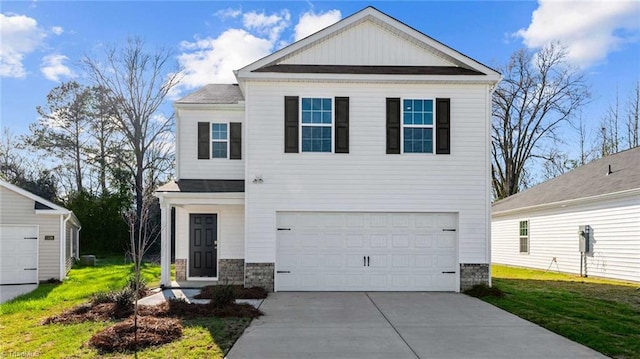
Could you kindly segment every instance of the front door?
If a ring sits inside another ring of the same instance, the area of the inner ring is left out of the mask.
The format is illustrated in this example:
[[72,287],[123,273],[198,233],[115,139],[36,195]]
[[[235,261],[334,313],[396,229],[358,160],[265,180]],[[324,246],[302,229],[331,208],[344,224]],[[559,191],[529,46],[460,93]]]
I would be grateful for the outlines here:
[[190,250],[189,277],[217,277],[217,214],[190,214]]

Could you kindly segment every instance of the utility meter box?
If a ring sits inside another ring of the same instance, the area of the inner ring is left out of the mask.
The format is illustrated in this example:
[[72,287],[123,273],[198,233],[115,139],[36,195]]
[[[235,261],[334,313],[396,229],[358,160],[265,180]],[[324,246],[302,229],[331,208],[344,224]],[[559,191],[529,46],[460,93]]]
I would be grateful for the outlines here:
[[579,226],[578,234],[579,242],[579,251],[582,253],[589,253],[591,250],[591,241],[592,231],[590,226],[588,225],[583,225]]

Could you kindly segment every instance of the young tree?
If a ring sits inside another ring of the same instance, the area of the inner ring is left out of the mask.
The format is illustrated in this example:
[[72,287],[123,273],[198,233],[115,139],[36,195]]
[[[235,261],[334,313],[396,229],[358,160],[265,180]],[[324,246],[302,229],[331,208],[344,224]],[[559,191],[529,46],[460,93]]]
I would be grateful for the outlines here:
[[144,197],[148,190],[145,185],[145,175],[148,171],[156,169],[171,159],[171,153],[159,153],[152,150],[156,144],[157,140],[171,130],[172,116],[159,116],[159,109],[171,89],[178,84],[180,77],[178,72],[169,70],[171,53],[160,48],[154,52],[147,52],[142,40],[134,38],[128,40],[122,48],[112,47],[106,49],[102,58],[92,58],[87,56],[81,61],[95,85],[107,90],[105,98],[108,104],[114,111],[113,118],[132,157],[132,161],[121,161],[120,164],[127,169],[133,179],[134,185],[136,216],[137,220],[133,232],[137,235],[141,223],[144,206]]
[[528,168],[535,159],[543,158],[545,146],[557,139],[558,131],[563,123],[568,122],[575,111],[585,104],[590,95],[583,75],[578,70],[565,63],[566,49],[557,44],[549,44],[536,53],[525,50],[518,51],[512,55],[509,63],[501,69],[504,79],[498,86],[493,97],[492,156],[492,185],[495,198],[500,199],[507,197],[519,191]]
[[619,134],[619,121],[620,117],[619,94],[616,89],[616,96],[613,104],[610,104],[604,117],[601,122],[601,125],[599,138],[601,146],[600,148],[599,157],[604,157],[619,152],[621,144],[623,140]]

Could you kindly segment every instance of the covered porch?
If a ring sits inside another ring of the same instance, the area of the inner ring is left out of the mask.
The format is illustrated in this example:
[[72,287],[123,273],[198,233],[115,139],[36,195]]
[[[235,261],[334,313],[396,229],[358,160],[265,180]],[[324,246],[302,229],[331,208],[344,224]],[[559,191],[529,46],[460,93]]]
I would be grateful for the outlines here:
[[[161,285],[165,287],[199,287],[219,283],[244,284],[244,180],[187,180],[183,179],[166,184],[158,188],[154,195],[160,199],[161,215]],[[171,278],[171,261],[172,255],[171,234],[175,230],[175,277]],[[175,218],[172,224],[171,210],[175,208]]]

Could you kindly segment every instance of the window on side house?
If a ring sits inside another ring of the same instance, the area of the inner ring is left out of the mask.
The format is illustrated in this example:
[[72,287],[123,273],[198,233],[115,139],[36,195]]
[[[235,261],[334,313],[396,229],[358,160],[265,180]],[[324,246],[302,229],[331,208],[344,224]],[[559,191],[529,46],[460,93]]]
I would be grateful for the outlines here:
[[520,221],[519,224],[519,249],[520,253],[528,254],[529,252],[529,222],[530,221],[526,220],[524,221]]
[[434,108],[432,99],[403,99],[402,116],[403,153],[434,153],[434,148],[433,134],[434,130]]
[[302,152],[332,152],[332,128],[333,124],[332,115],[332,98],[301,98],[301,144]]
[[211,126],[212,158],[227,158],[228,148],[228,127],[226,123],[212,123]]

